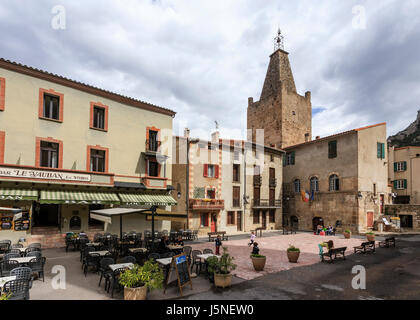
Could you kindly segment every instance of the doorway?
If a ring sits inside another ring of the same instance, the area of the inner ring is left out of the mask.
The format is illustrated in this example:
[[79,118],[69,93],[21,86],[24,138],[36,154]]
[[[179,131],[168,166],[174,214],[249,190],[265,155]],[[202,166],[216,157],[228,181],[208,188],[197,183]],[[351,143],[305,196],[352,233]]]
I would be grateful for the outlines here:
[[371,212],[367,212],[367,228],[373,228],[374,220],[374,213],[370,211]]
[[322,217],[314,217],[312,221],[313,225],[313,231],[316,231],[317,230],[317,226],[320,225],[323,227],[324,227],[324,221]]
[[33,226],[36,227],[51,227],[49,226],[59,227],[60,223],[59,224],[60,216],[60,205],[56,204],[39,204],[35,206],[33,214]]
[[236,213],[237,219],[237,231],[242,231],[242,213],[241,211],[237,211],[237,215]]
[[400,219],[400,227],[403,228],[413,228],[413,216],[411,215],[399,215]]
[[267,228],[267,211],[262,211],[262,228],[265,229]]
[[217,232],[217,216],[214,212],[211,216],[211,232]]

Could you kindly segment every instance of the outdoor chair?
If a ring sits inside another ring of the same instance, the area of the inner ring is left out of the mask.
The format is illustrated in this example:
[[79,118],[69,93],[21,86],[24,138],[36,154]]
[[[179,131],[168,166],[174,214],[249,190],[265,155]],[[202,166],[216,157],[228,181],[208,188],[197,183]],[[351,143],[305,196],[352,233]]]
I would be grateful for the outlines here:
[[65,239],[66,249],[65,247],[66,252],[68,252],[68,248],[71,246],[73,246],[74,250],[76,249],[76,241],[72,240],[72,235],[66,235]]
[[114,264],[115,262],[115,260],[113,258],[109,257],[105,257],[100,260],[99,268],[100,276],[99,282],[98,286],[100,286],[102,279],[103,278],[107,279],[107,278],[112,276],[112,271],[109,267],[110,264]]
[[[10,276],[15,276],[17,280],[18,279],[25,279],[29,281],[29,289],[32,288],[32,269],[28,267],[19,267],[10,271]],[[28,289],[26,299],[29,300],[29,291]]]
[[4,242],[0,243],[0,254],[7,253],[9,251],[10,247],[10,246],[7,242]]
[[203,254],[213,254],[213,250],[211,249],[204,249],[203,252]]
[[[105,289],[109,294],[109,290],[111,286],[112,287],[111,292],[111,298],[113,298],[114,289],[116,288],[121,289],[122,287],[122,286],[119,282],[120,274],[126,270],[128,268],[117,268],[112,274],[112,278],[111,276],[107,283],[106,281],[105,288]],[[108,287],[107,285],[108,283]]]
[[30,257],[35,257],[40,258],[42,257],[42,253],[39,251],[33,251],[31,252],[30,252],[25,256]]
[[21,257],[20,251],[19,253],[6,253],[3,258],[4,261],[6,261],[12,258],[17,258]]
[[14,269],[19,267],[19,265],[18,261],[12,260],[4,260],[0,262],[1,269],[0,267],[2,277],[10,276],[10,272]]
[[184,246],[183,249],[183,251],[188,260],[188,265],[192,264],[191,263],[191,257],[192,247],[190,246]]
[[14,250],[13,248],[9,250],[9,254],[19,254],[17,255],[21,256],[21,252],[20,250],[16,248]]
[[22,248],[23,248],[23,245],[19,243],[20,244],[15,244],[11,245],[11,249]]
[[11,295],[8,300],[26,300],[29,296],[29,280],[27,279],[15,279],[17,280],[12,280],[5,283],[3,287],[3,292],[7,294],[11,294]]
[[192,256],[191,271],[191,273],[195,264],[196,268],[196,272],[197,276],[199,274],[198,269],[199,269],[201,273],[202,263],[201,258],[198,258],[197,255],[201,255],[203,253],[199,250],[192,250]]
[[81,260],[82,262],[83,256],[84,251],[87,246],[87,244],[89,241],[89,239],[87,238],[81,238],[79,242],[80,258],[80,262]]
[[96,270],[94,271],[98,271],[98,267],[100,258],[100,255],[97,253],[88,253],[85,258],[86,263],[84,265],[84,269],[83,269],[85,277],[86,277],[89,267],[92,267]]
[[192,240],[197,240],[198,238],[198,230],[193,230]]
[[28,247],[25,251],[24,255],[27,256],[28,254],[28,253],[37,251],[40,252],[41,252],[41,249],[37,247]]
[[42,275],[43,282],[45,281],[44,270],[46,259],[45,257],[36,257],[32,259],[31,259],[28,264],[29,268],[31,268],[33,273],[34,272],[37,273],[39,279]]
[[86,264],[86,258],[89,253],[90,252],[95,251],[95,248],[87,246],[86,246],[82,252],[81,250],[81,257],[82,265],[82,269],[84,269],[84,265]]
[[172,252],[167,252],[162,254],[161,253],[160,258],[166,258],[173,257],[175,254]]
[[37,248],[41,249],[42,247],[41,243],[32,243],[28,245],[28,248]]
[[149,261],[150,259],[154,259],[152,260],[156,261],[156,259],[160,259],[160,254],[158,253],[150,253],[148,256]]
[[121,263],[131,263],[135,264],[136,262],[136,258],[133,256],[126,256],[121,259]]
[[189,229],[185,231],[185,236],[186,240],[192,240],[193,236],[193,234],[192,230]]

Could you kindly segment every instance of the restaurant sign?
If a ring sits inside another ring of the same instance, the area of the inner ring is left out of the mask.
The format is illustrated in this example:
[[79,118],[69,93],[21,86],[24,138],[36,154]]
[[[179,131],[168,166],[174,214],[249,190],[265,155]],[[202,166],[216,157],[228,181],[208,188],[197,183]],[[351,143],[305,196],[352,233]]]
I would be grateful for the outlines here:
[[11,177],[15,178],[36,179],[50,180],[63,181],[70,181],[87,182],[91,182],[91,176],[88,174],[80,174],[64,172],[54,171],[49,171],[35,170],[15,168],[0,168],[0,177]]

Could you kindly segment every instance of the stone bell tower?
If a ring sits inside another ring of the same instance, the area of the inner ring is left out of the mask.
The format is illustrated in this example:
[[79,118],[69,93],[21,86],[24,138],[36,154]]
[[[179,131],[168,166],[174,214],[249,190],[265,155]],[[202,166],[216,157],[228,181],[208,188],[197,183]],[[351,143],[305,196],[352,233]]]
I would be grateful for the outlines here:
[[252,97],[248,98],[247,121],[247,128],[252,129],[253,141],[255,141],[256,134],[256,130],[260,129],[264,129],[264,145],[273,145],[278,148],[283,148],[311,140],[312,130],[312,115],[311,94],[308,90],[303,97],[297,93],[295,84],[288,56],[288,52],[284,51],[283,38],[279,29],[277,35],[274,39],[274,52],[270,55],[270,59],[263,87],[259,101],[254,102]]

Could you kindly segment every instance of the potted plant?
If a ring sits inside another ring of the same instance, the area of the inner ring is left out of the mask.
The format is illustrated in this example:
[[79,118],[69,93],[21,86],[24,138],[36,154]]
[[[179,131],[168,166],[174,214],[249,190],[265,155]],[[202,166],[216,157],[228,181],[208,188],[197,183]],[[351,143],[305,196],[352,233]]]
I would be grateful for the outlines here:
[[300,249],[293,246],[294,245],[289,245],[289,248],[287,250],[287,255],[290,263],[297,263],[300,253]]
[[264,268],[266,261],[266,256],[258,254],[251,254],[251,258],[255,271],[262,271]]
[[225,247],[223,247],[223,253],[220,257],[214,256],[207,258],[208,269],[208,273],[214,274],[214,285],[217,287],[230,287],[232,282],[232,276],[231,271],[237,267],[233,262],[234,258],[227,252],[229,250]]
[[161,288],[163,284],[164,278],[163,272],[157,263],[153,262],[153,259],[145,262],[143,266],[135,265],[132,269],[128,269],[120,274],[119,283],[124,286],[124,300],[145,300],[147,295],[147,289],[151,290]]
[[345,239],[349,239],[351,236],[351,231],[349,230],[345,230],[343,234],[345,238]]
[[368,241],[374,241],[375,239],[375,233],[371,232],[367,232],[366,235]]

